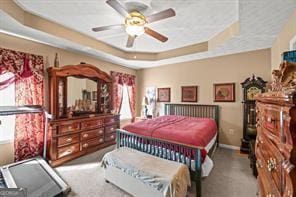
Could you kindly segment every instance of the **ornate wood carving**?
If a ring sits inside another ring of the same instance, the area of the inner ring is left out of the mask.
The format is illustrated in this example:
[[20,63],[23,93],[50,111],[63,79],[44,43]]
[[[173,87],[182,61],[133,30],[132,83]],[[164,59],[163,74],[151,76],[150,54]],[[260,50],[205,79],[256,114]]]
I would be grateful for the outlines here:
[[108,83],[112,82],[112,80],[110,76],[106,73],[102,71],[96,67],[92,65],[88,64],[79,64],[77,65],[68,65],[58,68],[52,67],[47,69],[48,72],[50,76],[60,77],[64,77],[73,76],[80,78],[84,78],[95,79],[93,80],[99,79],[103,80]]
[[288,62],[284,62],[280,65],[280,69],[278,70],[273,70],[272,75],[273,80],[271,84],[271,91],[277,91],[292,90],[296,88],[296,63]]
[[296,92],[296,63],[285,62],[280,65],[280,69],[272,71],[273,80],[270,86],[271,91],[260,95],[257,99],[256,107],[258,112],[257,121],[257,133],[256,146],[257,168],[259,173],[258,178],[260,190],[260,196],[282,196],[289,197],[296,196],[296,168],[295,170],[296,162],[296,102],[295,98]]

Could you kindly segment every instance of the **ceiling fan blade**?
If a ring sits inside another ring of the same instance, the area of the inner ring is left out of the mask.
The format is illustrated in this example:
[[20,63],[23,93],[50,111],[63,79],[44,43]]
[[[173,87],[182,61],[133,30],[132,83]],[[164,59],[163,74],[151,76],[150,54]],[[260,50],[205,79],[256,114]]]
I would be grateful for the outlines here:
[[176,15],[175,11],[171,8],[166,10],[165,10],[151,15],[146,17],[147,22],[150,23],[161,20],[171,17],[172,17]]
[[127,42],[126,47],[131,48],[133,46],[135,38],[137,37],[135,36],[133,36],[129,35],[128,38]]
[[162,42],[166,42],[168,39],[168,38],[153,30],[147,27],[145,27],[145,33],[153,37]]
[[118,24],[114,25],[104,26],[92,28],[92,31],[97,32],[107,30],[120,29],[124,29],[124,24]]
[[121,15],[124,17],[127,17],[129,14],[125,6],[120,3],[119,1],[115,0],[107,0],[106,3],[112,7],[114,9]]

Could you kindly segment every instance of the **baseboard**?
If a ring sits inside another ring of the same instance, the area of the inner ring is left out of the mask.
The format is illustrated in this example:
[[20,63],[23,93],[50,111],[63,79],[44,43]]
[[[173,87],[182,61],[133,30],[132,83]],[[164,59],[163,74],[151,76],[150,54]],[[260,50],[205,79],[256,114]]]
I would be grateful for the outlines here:
[[231,145],[223,144],[220,143],[219,146],[220,147],[233,150],[240,150],[240,147]]

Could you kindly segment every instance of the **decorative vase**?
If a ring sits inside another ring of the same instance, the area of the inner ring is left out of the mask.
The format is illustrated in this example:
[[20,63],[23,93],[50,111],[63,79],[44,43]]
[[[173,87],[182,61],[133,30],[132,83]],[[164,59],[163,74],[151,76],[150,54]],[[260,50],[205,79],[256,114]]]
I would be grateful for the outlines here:
[[55,53],[54,66],[54,67],[58,68],[59,66],[59,64],[58,53]]

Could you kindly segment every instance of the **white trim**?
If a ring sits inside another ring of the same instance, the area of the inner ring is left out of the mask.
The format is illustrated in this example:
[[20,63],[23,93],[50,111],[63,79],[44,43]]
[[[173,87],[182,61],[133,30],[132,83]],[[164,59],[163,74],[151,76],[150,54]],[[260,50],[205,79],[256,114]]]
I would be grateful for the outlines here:
[[8,139],[10,140],[0,140],[0,145],[10,144],[14,142],[14,140],[12,139]]
[[220,147],[233,150],[240,150],[240,147],[231,145],[223,144],[219,143],[219,147]]

